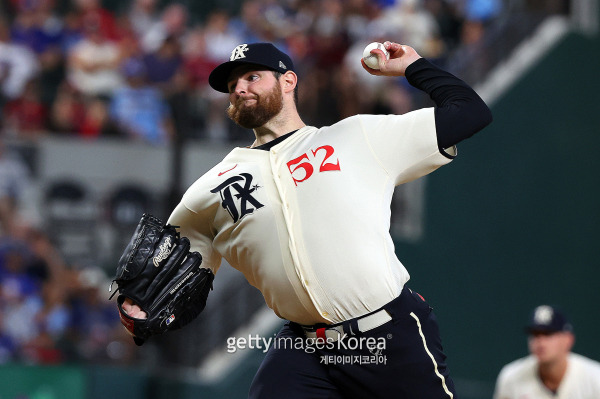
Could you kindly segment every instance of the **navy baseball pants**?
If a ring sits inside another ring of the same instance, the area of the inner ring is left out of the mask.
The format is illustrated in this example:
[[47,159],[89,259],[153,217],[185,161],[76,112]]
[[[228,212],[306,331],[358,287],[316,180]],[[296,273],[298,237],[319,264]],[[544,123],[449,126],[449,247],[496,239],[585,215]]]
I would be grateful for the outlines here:
[[431,308],[419,294],[405,287],[400,296],[383,307],[393,317],[391,321],[366,332],[348,336],[337,342],[318,343],[308,341],[301,326],[292,322],[286,323],[277,336],[283,344],[271,346],[252,383],[249,399],[347,399],[384,398],[413,399],[421,398],[432,399],[456,398],[455,389],[446,364],[436,318]]

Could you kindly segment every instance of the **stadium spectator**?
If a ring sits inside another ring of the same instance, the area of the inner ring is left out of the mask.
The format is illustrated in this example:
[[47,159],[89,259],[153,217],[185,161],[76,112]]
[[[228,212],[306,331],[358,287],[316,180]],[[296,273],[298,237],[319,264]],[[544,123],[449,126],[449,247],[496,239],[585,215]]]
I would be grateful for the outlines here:
[[114,90],[122,85],[123,81],[119,72],[120,54],[118,45],[114,42],[109,40],[105,34],[96,15],[91,13],[89,18],[83,22],[84,39],[72,47],[68,55],[67,66],[68,64],[67,77],[68,81],[76,89],[86,96],[93,97],[99,96],[109,98]]
[[160,15],[157,9],[157,0],[133,0],[127,13],[127,17],[135,35],[138,37],[142,37],[147,32],[156,24],[159,23]]
[[210,13],[207,18],[205,25],[204,33],[207,53],[215,62],[222,62],[228,59],[231,55],[229,49],[234,47],[239,42],[240,38],[230,24],[230,17],[228,13],[221,10],[217,10]]
[[18,0],[17,14],[11,28],[11,39],[13,43],[26,46],[35,53],[41,66],[38,84],[40,92],[40,99],[46,105],[53,101],[58,86],[64,78],[64,61],[62,52],[63,30],[63,21],[54,10],[54,2],[50,0]]
[[86,98],[84,109],[84,114],[80,125],[77,132],[80,137],[87,139],[96,139],[102,136],[107,137],[118,137],[120,134],[110,117],[109,113],[108,104],[109,99],[105,100],[97,97]]
[[101,0],[73,0],[73,2],[79,25],[84,29],[92,20],[95,26],[108,41],[118,41],[121,35],[116,19],[112,12],[103,7],[102,8]]
[[65,360],[58,344],[69,327],[71,317],[68,305],[66,301],[66,292],[59,284],[51,283],[47,283],[42,286],[41,297],[42,305],[35,314],[33,320],[36,331],[36,336],[31,338],[23,347],[23,356],[29,363],[44,364],[54,364],[59,363]]
[[9,24],[0,18],[0,109],[6,100],[18,98],[23,92],[27,83],[31,80],[36,77],[39,72],[40,66],[39,62],[34,53],[25,46],[12,43],[10,39],[9,30]]
[[39,135],[43,134],[46,129],[47,115],[47,105],[42,101],[39,89],[40,80],[34,80],[27,83],[21,95],[5,104],[3,115],[5,127],[11,131],[18,131],[20,137],[31,139],[35,138]]
[[207,49],[205,32],[202,27],[196,27],[190,31],[185,40],[182,51],[183,59],[183,67],[190,80],[190,87],[193,91],[198,90],[202,90],[208,86],[208,77],[213,68],[217,66],[220,62],[212,57]]
[[81,19],[75,10],[71,9],[68,9],[62,18],[63,24],[61,47],[63,57],[63,63],[65,57],[69,54],[72,48],[79,42],[84,39],[83,26]]
[[404,42],[410,43],[414,43],[414,48],[425,57],[432,59],[436,59],[442,54],[443,48],[443,44],[439,32],[439,26],[433,15],[424,8],[421,1],[417,0],[404,0],[390,7],[386,8],[381,15],[374,23],[378,26],[379,31],[386,36],[400,36]]
[[128,137],[156,145],[166,144],[173,133],[168,105],[163,99],[160,91],[147,83],[148,70],[144,63],[137,59],[130,59],[124,65],[122,69],[127,81],[126,85],[116,90],[110,105],[110,115],[118,126]]
[[23,160],[16,154],[8,150],[2,136],[0,134],[0,236],[5,235],[9,236],[15,233],[18,223],[18,218],[20,214],[20,206],[32,183],[29,169]]
[[[105,290],[109,283],[103,271],[96,267],[88,267],[73,273],[70,302],[72,322],[70,326],[69,337],[73,346],[66,351],[73,360],[92,362],[100,362],[110,360],[113,364],[117,361],[127,362],[131,352],[125,349],[132,347],[131,338],[120,325],[118,317],[114,311],[114,304],[106,300]],[[109,350],[111,343],[118,343],[123,353],[114,353]]]
[[173,36],[170,36],[165,39],[157,50],[144,56],[143,61],[146,69],[145,76],[147,82],[160,90],[168,97],[175,77],[183,63],[183,57],[181,51],[181,46],[177,38]]
[[28,344],[38,336],[38,329],[34,319],[43,307],[41,293],[41,282],[27,273],[27,265],[28,249],[20,240],[8,239],[3,239],[0,254],[0,313],[2,317],[2,335],[9,341],[15,344],[14,350],[9,356],[15,360],[24,355],[22,351]]
[[85,107],[80,94],[70,85],[65,82],[63,82],[58,89],[56,97],[49,110],[49,115],[48,128],[50,132],[62,135],[77,135],[83,122],[83,117],[85,113]]
[[167,37],[174,37],[180,40],[186,32],[187,26],[187,15],[188,11],[187,7],[182,4],[174,3],[167,6],[162,12],[159,20],[155,22],[140,36],[141,46],[145,53],[152,53],[158,50]]
[[48,0],[33,0],[29,1],[21,0],[17,2],[17,13],[11,28],[11,40],[16,44],[27,46],[38,55],[42,55],[46,52],[58,47],[61,41],[62,25],[61,19],[52,13],[52,3]]
[[441,39],[443,43],[443,53],[437,58],[444,59],[448,52],[456,48],[460,43],[460,38],[463,20],[463,18],[460,13],[456,2],[452,2],[445,0],[424,0],[423,6],[432,16],[436,21]]
[[245,42],[247,43],[263,41],[262,36],[262,32],[268,22],[264,20],[264,14],[262,11],[262,5],[260,0],[247,0],[242,2],[239,15],[233,16],[230,21],[230,28],[239,39],[239,42]]

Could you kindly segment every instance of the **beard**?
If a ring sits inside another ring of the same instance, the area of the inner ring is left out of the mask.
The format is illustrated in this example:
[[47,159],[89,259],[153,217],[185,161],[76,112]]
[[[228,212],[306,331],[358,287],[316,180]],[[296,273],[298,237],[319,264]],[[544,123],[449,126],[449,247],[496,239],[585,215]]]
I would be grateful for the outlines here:
[[272,90],[263,96],[255,96],[256,103],[249,105],[245,105],[242,98],[237,99],[235,103],[231,104],[227,109],[227,114],[231,120],[243,128],[254,129],[263,126],[283,109],[283,99],[281,88],[279,84],[275,84]]

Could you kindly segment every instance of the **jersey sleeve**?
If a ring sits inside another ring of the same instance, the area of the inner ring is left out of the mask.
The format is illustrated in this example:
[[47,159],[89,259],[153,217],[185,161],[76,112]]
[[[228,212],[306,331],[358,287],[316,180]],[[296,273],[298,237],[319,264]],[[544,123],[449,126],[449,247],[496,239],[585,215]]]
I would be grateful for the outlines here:
[[435,116],[438,146],[443,149],[448,148],[470,137],[492,122],[492,116],[491,111],[485,103],[471,87],[463,81],[450,73],[439,68],[424,58],[422,58],[410,64],[406,71],[406,79],[414,87],[426,92],[436,105]]
[[189,250],[199,252],[203,259],[202,266],[211,269],[216,275],[221,262],[221,256],[214,248],[212,243],[213,239],[213,235],[209,218],[201,212],[191,210],[185,203],[186,197],[184,196],[183,200],[175,207],[168,220],[169,225],[177,226],[181,236],[187,237],[190,241],[191,246]]
[[359,115],[360,124],[370,149],[375,157],[385,170],[394,178],[396,185],[408,182],[431,172],[452,160],[456,154],[456,148],[452,147],[441,153],[437,141],[434,108],[425,108],[400,115]]
[[509,367],[505,366],[500,372],[497,378],[493,396],[493,399],[512,399],[513,397],[510,387],[511,387],[509,375],[510,373]]

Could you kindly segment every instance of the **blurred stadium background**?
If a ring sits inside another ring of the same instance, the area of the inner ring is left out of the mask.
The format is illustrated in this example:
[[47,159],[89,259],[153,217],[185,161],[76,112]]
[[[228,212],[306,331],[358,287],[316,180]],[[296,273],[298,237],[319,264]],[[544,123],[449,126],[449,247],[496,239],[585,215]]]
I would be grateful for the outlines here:
[[412,275],[410,286],[422,292],[437,312],[451,369],[462,399],[490,399],[497,373],[504,364],[527,353],[522,328],[531,309],[542,302],[560,305],[571,315],[577,337],[575,351],[598,360],[598,240],[600,236],[600,190],[598,182],[600,135],[600,49],[598,0],[214,0],[173,2],[156,0],[1,0],[0,5],[0,399],[193,398],[243,398],[264,352],[256,348],[227,353],[226,337],[271,336],[282,323],[267,310],[260,294],[230,267],[221,267],[204,313],[187,328],[152,340],[137,348],[121,328],[107,290],[118,257],[143,211],[165,218],[188,185],[222,158],[235,145],[246,145],[250,137],[224,118],[227,99],[207,88],[207,75],[213,66],[225,60],[236,43],[270,40],[293,55],[300,77],[300,107],[307,123],[322,126],[356,113],[401,113],[432,104],[402,79],[372,79],[359,68],[362,47],[373,40],[389,39],[413,45],[421,54],[468,81],[490,105],[496,119],[489,128],[459,146],[459,156],[450,166],[398,190],[394,198],[392,231],[399,256]]

